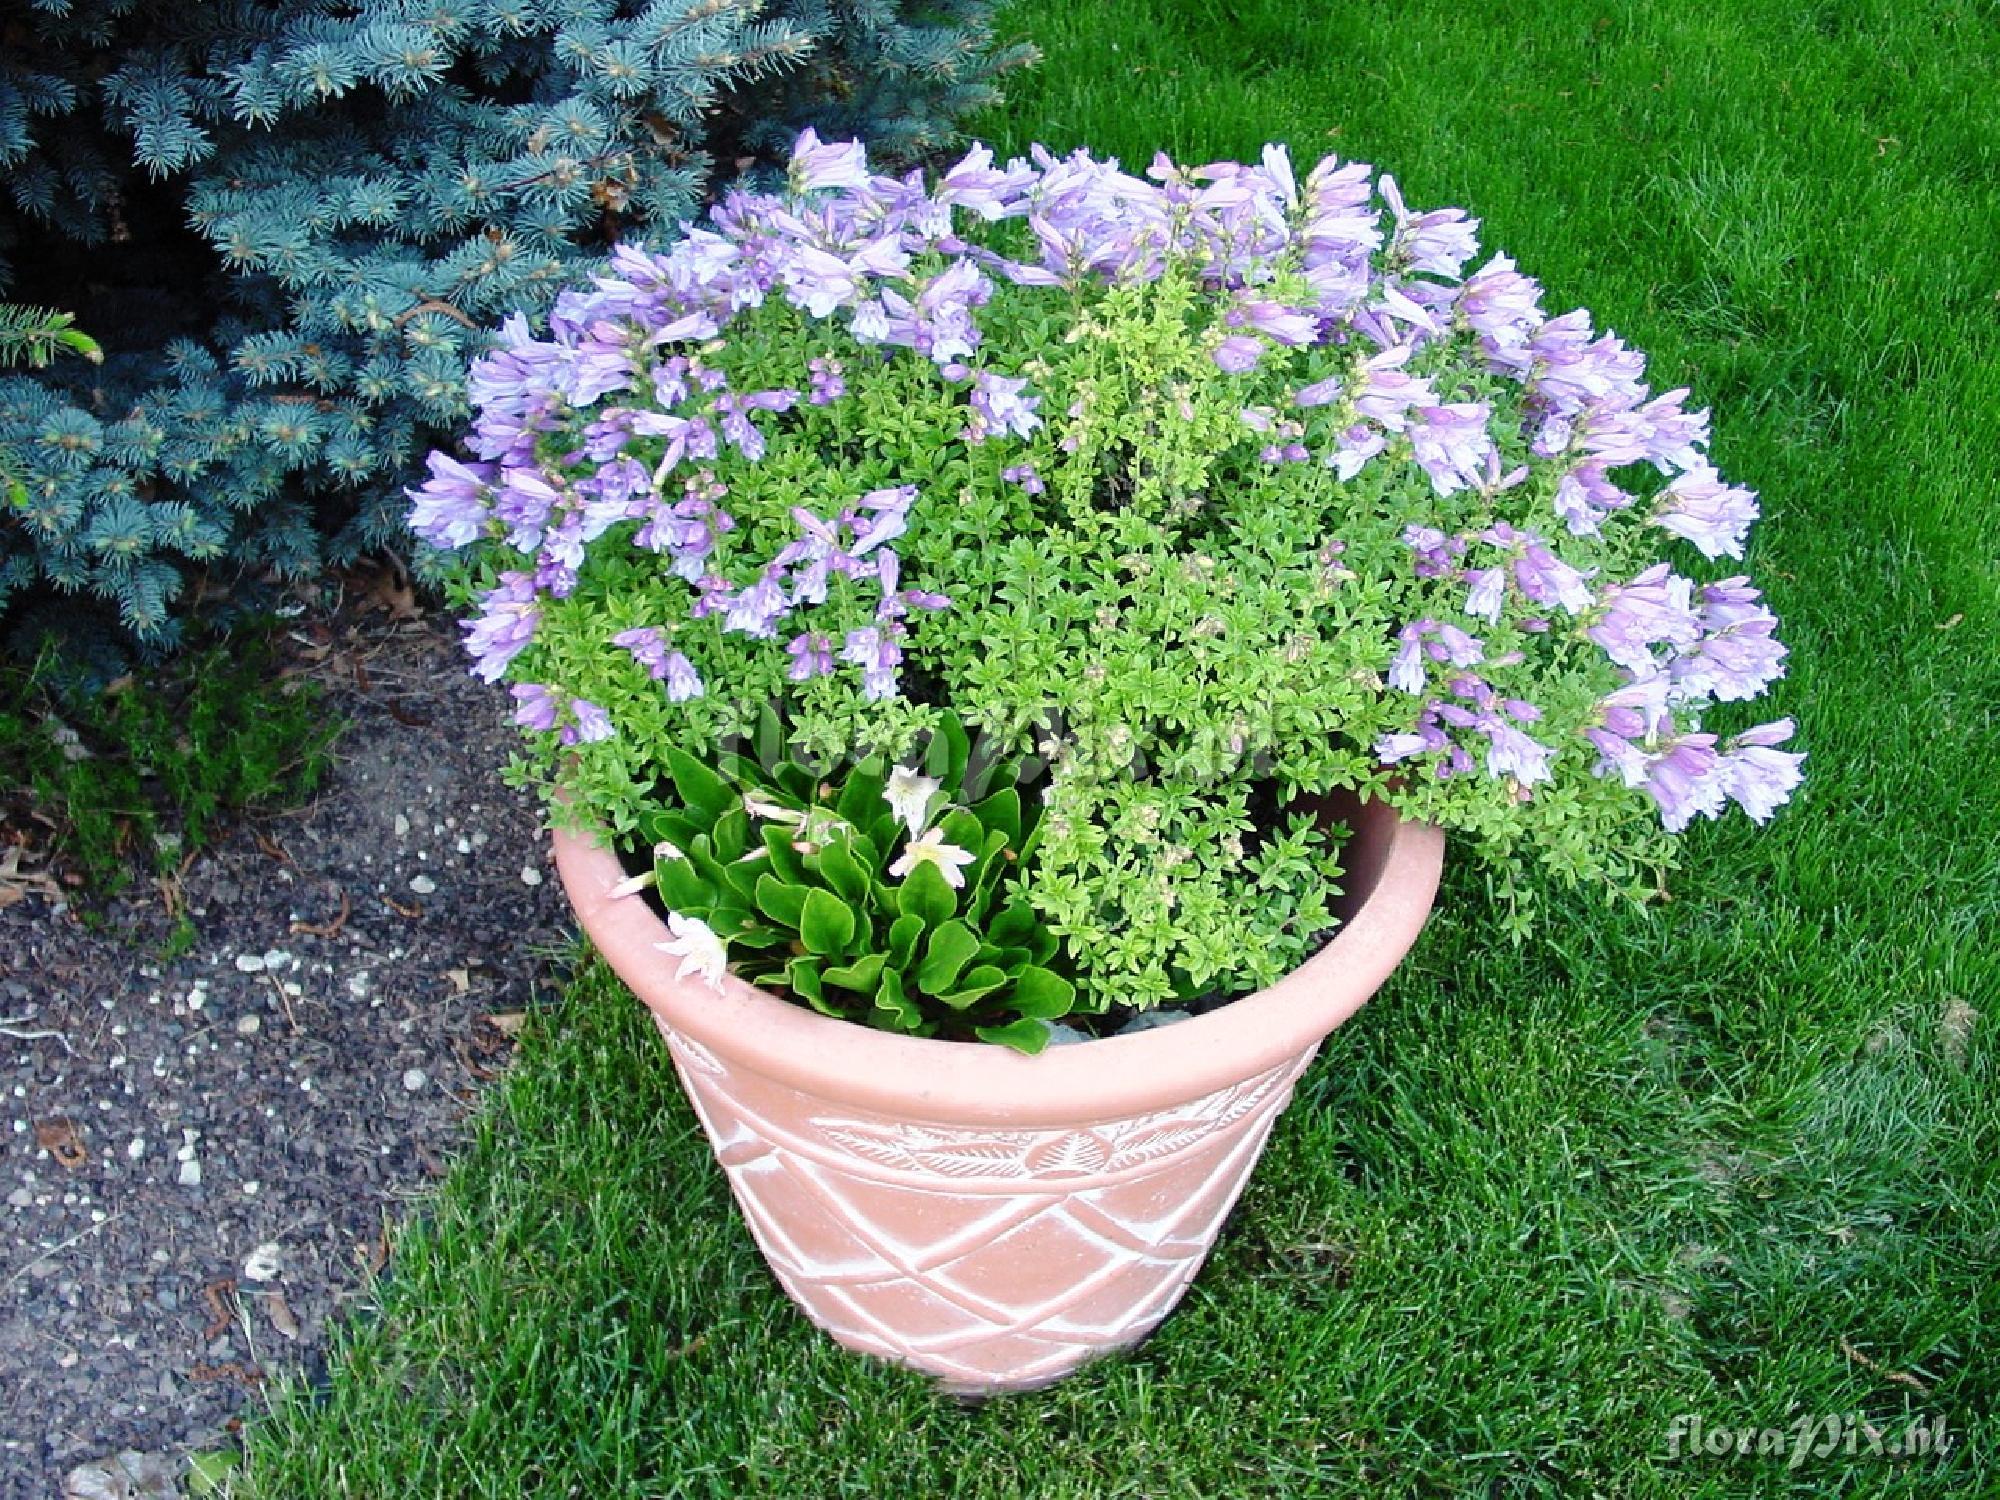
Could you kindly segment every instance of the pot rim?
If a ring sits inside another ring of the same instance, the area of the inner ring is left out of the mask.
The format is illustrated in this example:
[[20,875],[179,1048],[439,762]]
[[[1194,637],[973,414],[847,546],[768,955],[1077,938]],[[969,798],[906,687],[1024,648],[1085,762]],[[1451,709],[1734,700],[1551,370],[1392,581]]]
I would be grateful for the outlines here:
[[906,1036],[819,1014],[726,973],[720,994],[698,978],[674,979],[675,960],[654,950],[672,935],[647,902],[608,894],[626,875],[615,854],[598,842],[559,830],[553,835],[557,869],[582,928],[614,970],[664,1023],[731,1064],[844,1105],[937,1124],[1047,1126],[1130,1117],[1184,1104],[1276,1067],[1316,1045],[1365,1003],[1411,947],[1429,915],[1441,870],[1444,836],[1436,826],[1399,819],[1385,804],[1348,799],[1345,810],[1354,832],[1344,851],[1344,920],[1329,944],[1278,983],[1186,1021],[1024,1055],[1002,1046]]

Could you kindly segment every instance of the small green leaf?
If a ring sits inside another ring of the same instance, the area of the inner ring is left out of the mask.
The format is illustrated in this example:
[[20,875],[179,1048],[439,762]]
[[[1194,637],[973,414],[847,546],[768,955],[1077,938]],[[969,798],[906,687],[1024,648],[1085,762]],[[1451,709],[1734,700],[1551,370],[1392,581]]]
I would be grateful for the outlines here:
[[828,891],[815,887],[807,890],[799,925],[800,936],[809,951],[821,955],[837,955],[845,952],[854,935],[856,923],[854,913],[847,904]]
[[733,807],[740,805],[740,799],[714,772],[684,751],[669,747],[666,752],[668,770],[678,795],[695,820],[703,827],[712,827],[716,820]]
[[900,886],[900,911],[917,916],[927,928],[934,928],[952,917],[957,909],[957,901],[952,889],[935,864],[927,861],[919,864]]
[[806,887],[785,883],[767,872],[760,876],[755,885],[754,897],[757,908],[773,921],[781,926],[795,930],[799,928],[808,893]]
[[750,824],[748,815],[740,803],[718,817],[711,831],[712,845],[718,861],[726,865],[738,860],[749,846]]
[[951,809],[940,821],[944,842],[977,854],[981,850],[988,832],[974,815],[964,809]]
[[734,941],[737,935],[751,929],[757,925],[748,910],[733,906],[719,905],[711,911],[706,919],[709,926],[721,937]]
[[849,772],[835,805],[840,816],[855,827],[867,828],[883,810],[883,793],[886,786],[886,774],[881,759],[871,756],[857,765]]
[[756,886],[767,867],[763,860],[749,861],[739,860],[725,866],[723,871],[726,884],[744,903],[753,903]]
[[869,953],[856,960],[853,964],[828,968],[824,972],[825,982],[865,995],[873,995],[876,991],[887,960],[883,953]]
[[932,930],[917,977],[919,988],[934,996],[942,996],[951,988],[979,947],[979,941],[961,921],[949,920]]
[[778,767],[786,750],[786,735],[780,718],[773,704],[767,701],[760,707],[755,733],[750,749],[752,755],[761,766]]
[[975,1034],[982,1041],[1006,1046],[1024,1054],[1036,1055],[1048,1045],[1049,1030],[1040,1020],[1021,1018],[1003,1025],[975,1027]]
[[1005,833],[1008,845],[1018,842],[1021,830],[1021,800],[1017,789],[1008,787],[971,807],[970,812],[986,830]]
[[768,823],[762,831],[762,840],[770,856],[772,872],[787,884],[803,884],[807,880],[799,853],[792,847],[795,836],[794,830],[788,826]]
[[871,1022],[880,1029],[915,1033],[924,1026],[921,1008],[907,995],[899,974],[893,969],[887,969],[881,975],[880,986],[875,995],[875,1007],[871,1015]]
[[872,885],[870,877],[843,839],[836,839],[822,846],[817,857],[819,871],[829,885],[846,901],[857,908],[864,906]]
[[686,858],[702,878],[720,889],[724,882],[724,867],[722,862],[716,858],[711,839],[707,834],[699,834],[686,849]]
[[716,887],[704,880],[691,862],[685,858],[659,860],[656,865],[658,876],[657,888],[662,900],[669,910],[688,915],[702,915],[713,905],[716,899]]
[[967,971],[958,982],[957,987],[939,996],[942,1002],[956,1010],[965,1010],[975,1002],[1006,984],[1008,977],[1004,971],[991,965],[981,965]]
[[891,925],[888,936],[888,954],[890,965],[899,970],[908,966],[916,946],[926,927],[921,917],[911,914],[905,914],[897,918]]
[[684,851],[702,829],[677,813],[661,809],[655,809],[641,816],[638,822],[638,828],[647,845],[652,846],[667,842]]
[[925,774],[938,778],[946,789],[955,788],[961,784],[970,755],[970,743],[963,725],[952,714],[941,717],[927,744],[924,757]]
[[772,779],[791,801],[805,806],[816,800],[819,782],[812,772],[795,762],[787,761],[776,767],[772,774]]
[[1068,1014],[1074,1005],[1075,989],[1071,982],[1046,969],[1032,965],[1023,968],[1016,978],[1010,1005],[1023,1016],[1038,1019],[1054,1019]]
[[838,1008],[827,1001],[824,992],[819,960],[803,956],[792,958],[786,969],[787,982],[792,990],[807,1001],[813,1008],[829,1015],[841,1015]]
[[1003,948],[1020,945],[1037,926],[1037,918],[1033,909],[1024,901],[1018,899],[1008,903],[987,926],[987,935],[990,942]]
[[[903,842],[906,831],[899,821],[886,813],[866,828],[864,841],[870,850],[894,852]],[[870,863],[878,880],[888,879],[886,869],[892,861],[889,854],[880,854]]]

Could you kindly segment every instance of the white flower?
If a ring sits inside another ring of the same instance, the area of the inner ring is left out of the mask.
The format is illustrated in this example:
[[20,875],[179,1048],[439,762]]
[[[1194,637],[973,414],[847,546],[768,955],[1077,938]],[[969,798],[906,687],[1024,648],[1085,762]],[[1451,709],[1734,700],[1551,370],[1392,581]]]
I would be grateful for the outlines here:
[[786,807],[753,791],[744,793],[743,804],[746,812],[751,816],[783,824],[798,825],[804,821],[806,815],[798,810]]
[[640,874],[629,877],[612,888],[609,893],[610,899],[622,899],[632,896],[653,885],[657,879],[657,870],[649,869]]
[[889,868],[889,873],[898,878],[907,878],[919,865],[928,863],[936,866],[948,885],[954,888],[962,888],[965,882],[962,867],[972,863],[975,856],[964,848],[942,842],[942,828],[933,828],[908,844],[903,854]]
[[883,795],[893,814],[905,824],[914,839],[924,825],[925,814],[930,797],[937,792],[941,784],[939,779],[922,776],[917,768],[897,766],[893,768]]
[[654,945],[660,951],[682,957],[675,975],[677,980],[687,978],[691,970],[700,974],[713,989],[719,993],[727,959],[725,941],[700,919],[669,912],[668,924],[676,940]]

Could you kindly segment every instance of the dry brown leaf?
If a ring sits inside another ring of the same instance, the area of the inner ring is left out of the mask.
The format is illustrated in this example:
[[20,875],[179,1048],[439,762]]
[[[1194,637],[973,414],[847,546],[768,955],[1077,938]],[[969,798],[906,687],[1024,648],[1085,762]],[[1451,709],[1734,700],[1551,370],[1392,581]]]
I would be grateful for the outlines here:
[[1953,1066],[1960,1067],[1964,1065],[1973,1027],[1980,1018],[1980,1013],[1960,997],[1951,997],[1947,1003],[1939,1024],[1940,1046],[1946,1058]]
[[451,984],[456,995],[462,996],[469,993],[471,983],[469,970],[462,968],[455,968],[447,971],[445,976]]
[[202,1335],[204,1341],[212,1340],[235,1324],[237,1313],[237,1281],[230,1276],[210,1282],[202,1288],[202,1296],[212,1315],[211,1320]]
[[375,574],[365,592],[364,604],[386,611],[392,621],[418,618],[421,614],[413,589],[406,579],[387,569],[382,569]]
[[267,1314],[277,1332],[289,1340],[296,1341],[300,1335],[300,1325],[281,1292],[273,1291],[265,1297]]
[[525,1024],[525,1013],[518,1011],[513,1012],[493,1013],[482,1016],[485,1023],[509,1038],[516,1036]]
[[38,1146],[48,1151],[58,1164],[67,1170],[75,1171],[88,1163],[88,1153],[74,1124],[66,1118],[54,1118],[36,1123],[35,1136]]

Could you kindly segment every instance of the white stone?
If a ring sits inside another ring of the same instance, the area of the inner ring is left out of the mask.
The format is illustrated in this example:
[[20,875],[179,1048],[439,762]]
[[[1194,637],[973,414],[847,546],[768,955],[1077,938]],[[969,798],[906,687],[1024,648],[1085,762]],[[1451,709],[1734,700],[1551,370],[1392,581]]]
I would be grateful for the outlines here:
[[265,1242],[256,1246],[243,1261],[243,1274],[248,1280],[259,1282],[268,1282],[278,1278],[282,1264],[282,1248],[277,1242]]
[[394,830],[396,837],[401,838],[406,837],[411,830],[411,824],[409,818],[402,814],[397,814],[394,820]]
[[254,954],[240,954],[235,959],[235,967],[242,973],[253,973],[262,972],[266,967],[264,958],[260,955]]
[[242,1035],[251,1035],[257,1033],[261,1026],[261,1018],[254,1013],[240,1016],[235,1023],[235,1031]]
[[419,875],[412,878],[409,882],[409,886],[412,891],[420,895],[428,895],[434,893],[437,888],[435,880],[427,875]]
[[543,876],[538,869],[531,865],[524,866],[520,874],[521,882],[528,887],[537,887],[543,883]]
[[422,1069],[411,1069],[402,1074],[402,1085],[406,1091],[414,1093],[420,1091],[428,1081],[427,1075]]
[[147,1148],[147,1142],[143,1136],[133,1137],[126,1149],[127,1158],[137,1160],[143,1157]]
[[198,1160],[186,1160],[180,1164],[178,1172],[179,1185],[191,1187],[200,1185],[202,1181],[202,1168]]

